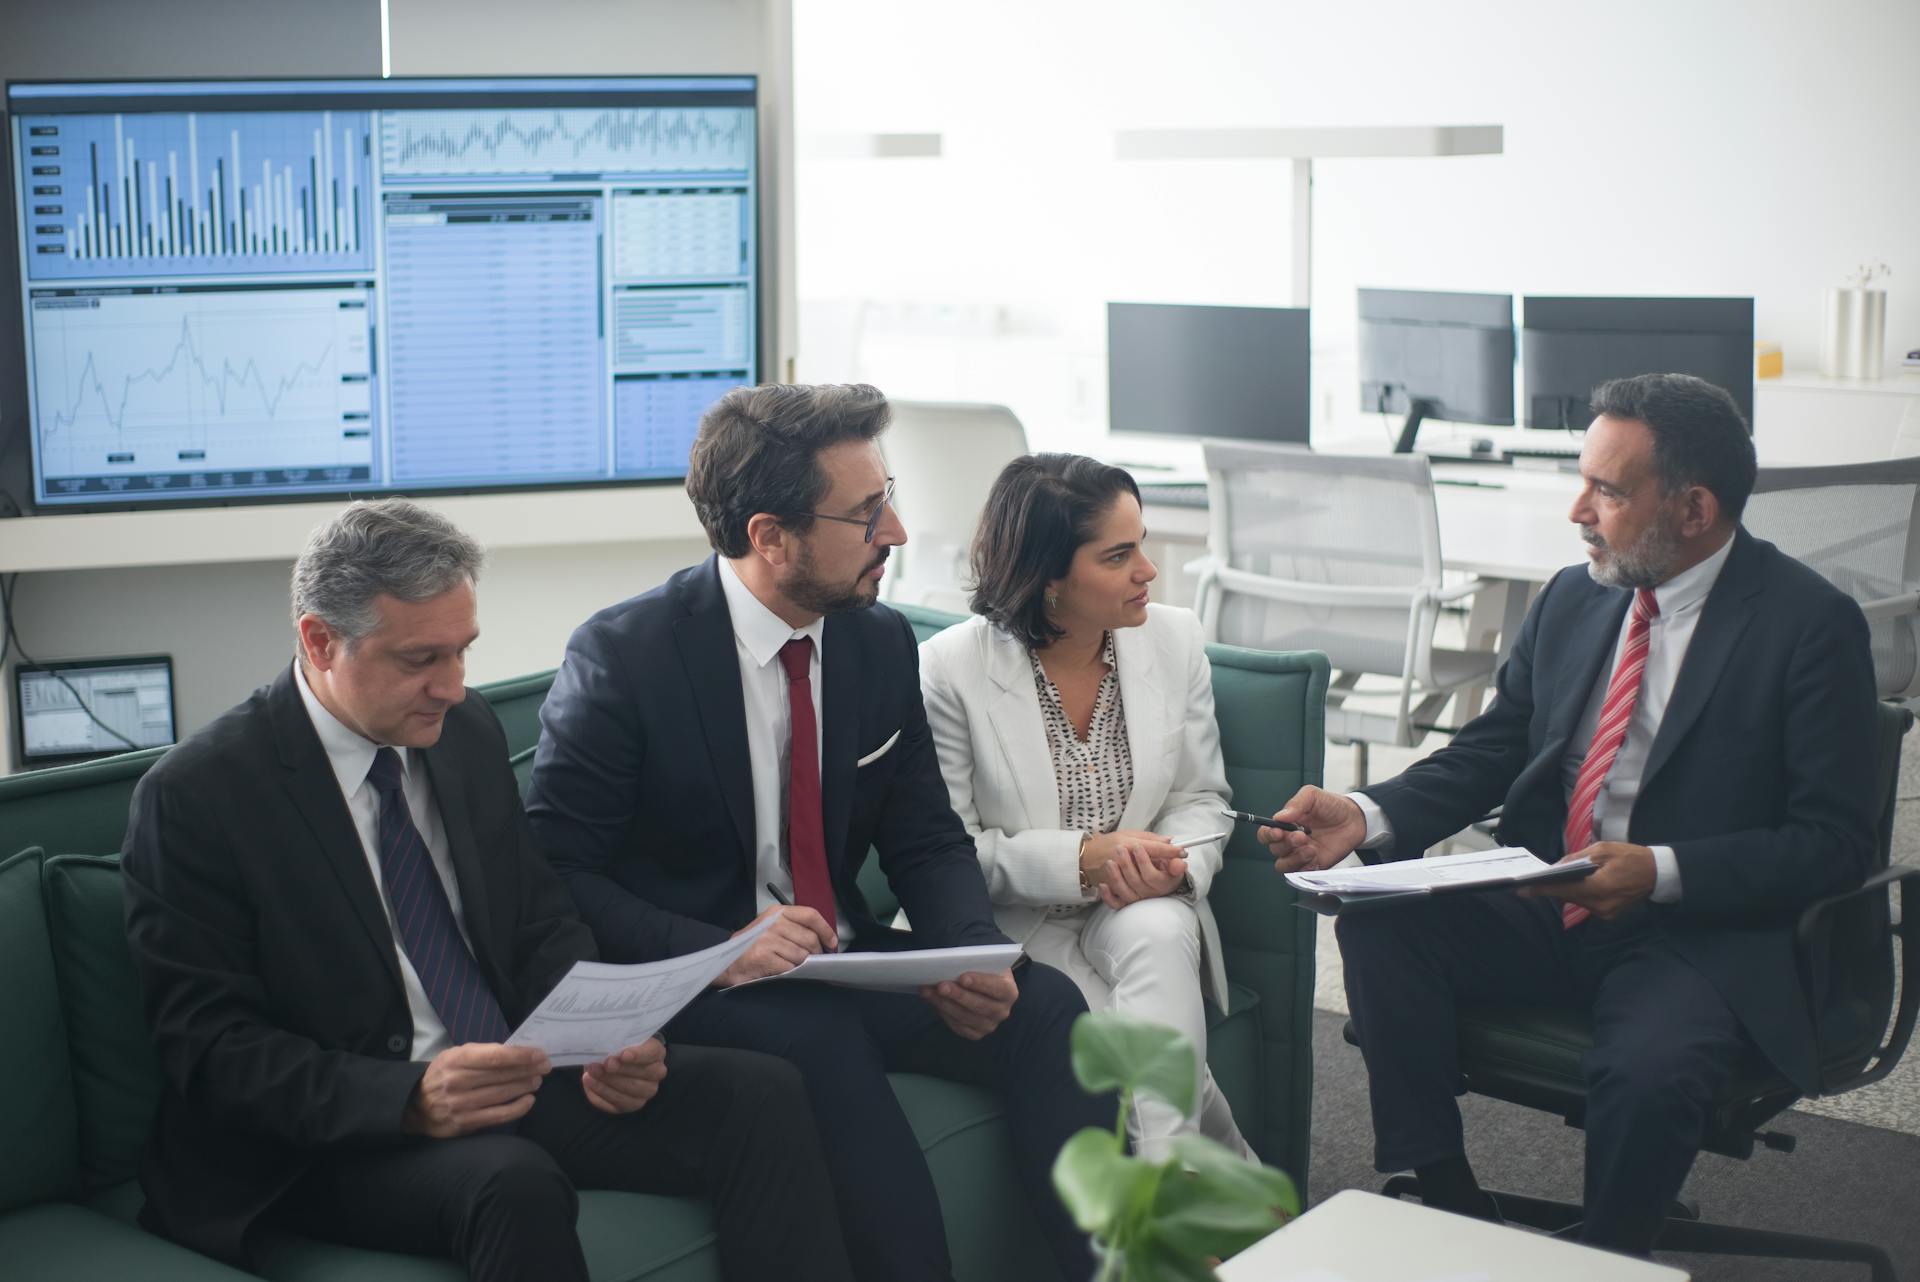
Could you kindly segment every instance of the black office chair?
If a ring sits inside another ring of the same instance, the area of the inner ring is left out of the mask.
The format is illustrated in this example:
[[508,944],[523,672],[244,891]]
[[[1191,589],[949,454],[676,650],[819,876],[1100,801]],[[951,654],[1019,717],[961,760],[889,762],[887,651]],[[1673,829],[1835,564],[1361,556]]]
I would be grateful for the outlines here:
[[[1910,1040],[1919,1006],[1920,915],[1910,897],[1920,886],[1920,868],[1889,866],[1900,744],[1914,716],[1899,705],[1879,704],[1875,727],[1879,816],[1876,871],[1858,888],[1808,905],[1796,926],[1801,981],[1811,994],[1831,993],[1825,1003],[1811,1002],[1822,1059],[1820,1096],[1837,1094],[1879,1081],[1895,1067]],[[1585,1098],[1580,1059],[1591,1046],[1591,1024],[1583,1013],[1522,1008],[1463,1009],[1459,1019],[1459,1052],[1464,1090],[1559,1114],[1573,1127],[1583,1126]],[[1887,1251],[1866,1243],[1701,1222],[1692,1203],[1676,1203],[1656,1241],[1657,1249],[1701,1253],[1868,1263],[1874,1282],[1896,1282]],[[1702,1147],[1707,1151],[1746,1160],[1758,1143],[1785,1153],[1794,1149],[1794,1136],[1762,1128],[1801,1097],[1797,1089],[1756,1058],[1724,1088]],[[1490,1189],[1505,1220],[1558,1233],[1572,1228],[1585,1218],[1581,1206]],[[1418,1196],[1417,1180],[1409,1174],[1389,1179],[1382,1192],[1395,1197]],[[1901,921],[1892,922],[1889,886],[1905,882]],[[1898,938],[1902,976],[1895,1010],[1894,940]],[[1356,1042],[1353,1025],[1346,1024],[1346,1040]]]

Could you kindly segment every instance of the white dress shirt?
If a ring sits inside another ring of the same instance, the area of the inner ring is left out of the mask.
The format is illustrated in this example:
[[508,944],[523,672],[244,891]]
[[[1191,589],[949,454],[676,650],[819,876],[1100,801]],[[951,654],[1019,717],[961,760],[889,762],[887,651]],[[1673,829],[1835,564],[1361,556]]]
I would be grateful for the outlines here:
[[[379,747],[339,721],[314,695],[297,660],[293,668],[299,692],[344,798],[392,932],[413,1026],[412,1061],[425,1061],[452,1045],[444,1024],[428,998],[405,949],[387,897],[378,852],[379,793],[367,779]],[[448,841],[426,769],[408,748],[394,747],[402,768],[404,795],[415,826],[426,845],[435,870],[447,894],[456,924],[470,949],[472,945],[464,922],[460,890],[450,862]]]
[[[1707,598],[1732,550],[1731,536],[1716,552],[1652,590],[1660,613],[1650,623],[1648,654],[1637,699],[1623,742],[1595,798],[1593,829],[1595,841],[1626,842],[1644,768]],[[1601,671],[1570,740],[1562,766],[1563,787],[1569,802],[1595,731],[1608,688],[1625,644],[1633,613],[1630,607],[1622,620],[1611,659]],[[1657,878],[1650,898],[1659,904],[1679,901],[1682,891],[1678,861],[1671,846],[1653,846]],[[1361,845],[1372,849],[1391,839],[1391,826],[1381,809],[1364,792],[1351,794],[1367,819],[1367,835]]]
[[[763,911],[776,902],[766,887],[771,883],[790,904],[793,888],[787,849],[788,808],[787,802],[792,726],[785,669],[777,656],[789,639],[811,638],[810,684],[814,711],[816,761],[821,753],[824,727],[821,696],[824,619],[816,619],[805,628],[794,629],[754,597],[730,560],[721,556],[719,576],[731,618],[742,687],[755,819],[754,848],[756,908]],[[842,947],[848,938],[844,912],[839,912]]]

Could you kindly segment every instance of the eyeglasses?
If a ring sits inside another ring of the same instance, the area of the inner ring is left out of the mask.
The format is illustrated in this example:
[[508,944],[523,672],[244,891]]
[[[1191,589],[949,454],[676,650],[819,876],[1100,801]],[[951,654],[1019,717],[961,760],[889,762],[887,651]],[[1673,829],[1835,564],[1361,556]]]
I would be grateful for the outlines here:
[[817,512],[809,514],[816,518],[863,527],[863,542],[871,544],[882,515],[892,503],[895,489],[895,480],[889,475],[884,493],[871,515],[865,519],[831,515]]

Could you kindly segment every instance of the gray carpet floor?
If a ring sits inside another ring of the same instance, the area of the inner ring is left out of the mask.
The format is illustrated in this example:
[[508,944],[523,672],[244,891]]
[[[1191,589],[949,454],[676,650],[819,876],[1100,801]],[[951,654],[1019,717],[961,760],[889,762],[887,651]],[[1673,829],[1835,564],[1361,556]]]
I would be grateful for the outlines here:
[[[1797,1151],[1787,1155],[1764,1149],[1746,1162],[1703,1154],[1682,1196],[1698,1200],[1703,1220],[1873,1242],[1891,1252],[1899,1277],[1920,1281],[1920,1136],[1791,1110],[1774,1127],[1797,1137]],[[1583,1136],[1553,1116],[1477,1096],[1461,1101],[1471,1157],[1483,1186],[1569,1201],[1579,1201]],[[1372,1129],[1367,1107],[1364,1067],[1358,1051],[1343,1042],[1341,1014],[1318,1010],[1315,1017],[1315,1079],[1309,1204],[1316,1203],[1347,1187],[1378,1191],[1384,1178],[1371,1169]],[[1869,1277],[1866,1266],[1661,1253],[1657,1258],[1690,1271],[1699,1282],[1838,1282]]]

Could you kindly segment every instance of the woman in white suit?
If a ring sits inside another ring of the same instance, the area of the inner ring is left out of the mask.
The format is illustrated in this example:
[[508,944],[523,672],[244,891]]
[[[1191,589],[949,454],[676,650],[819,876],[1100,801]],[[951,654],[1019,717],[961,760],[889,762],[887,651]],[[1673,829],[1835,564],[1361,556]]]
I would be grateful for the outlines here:
[[[1126,472],[1077,455],[1042,454],[1018,458],[1002,471],[987,500],[972,552],[974,617],[927,640],[920,649],[923,694],[950,800],[973,836],[1000,927],[1032,956],[1073,976],[1093,1009],[1111,1009],[1174,1027],[1192,1040],[1200,1056],[1199,1130],[1251,1158],[1226,1101],[1205,1069],[1206,1023],[1203,995],[1224,1007],[1227,995],[1218,934],[1206,895],[1223,856],[1219,840],[1181,849],[1173,843],[1220,831],[1227,795],[1201,628],[1190,610],[1148,604],[1148,586],[1158,573],[1146,555],[1138,488]],[[1140,1099],[1130,1125],[1138,1152],[1153,1157],[1196,1123],[1157,1099]]]

